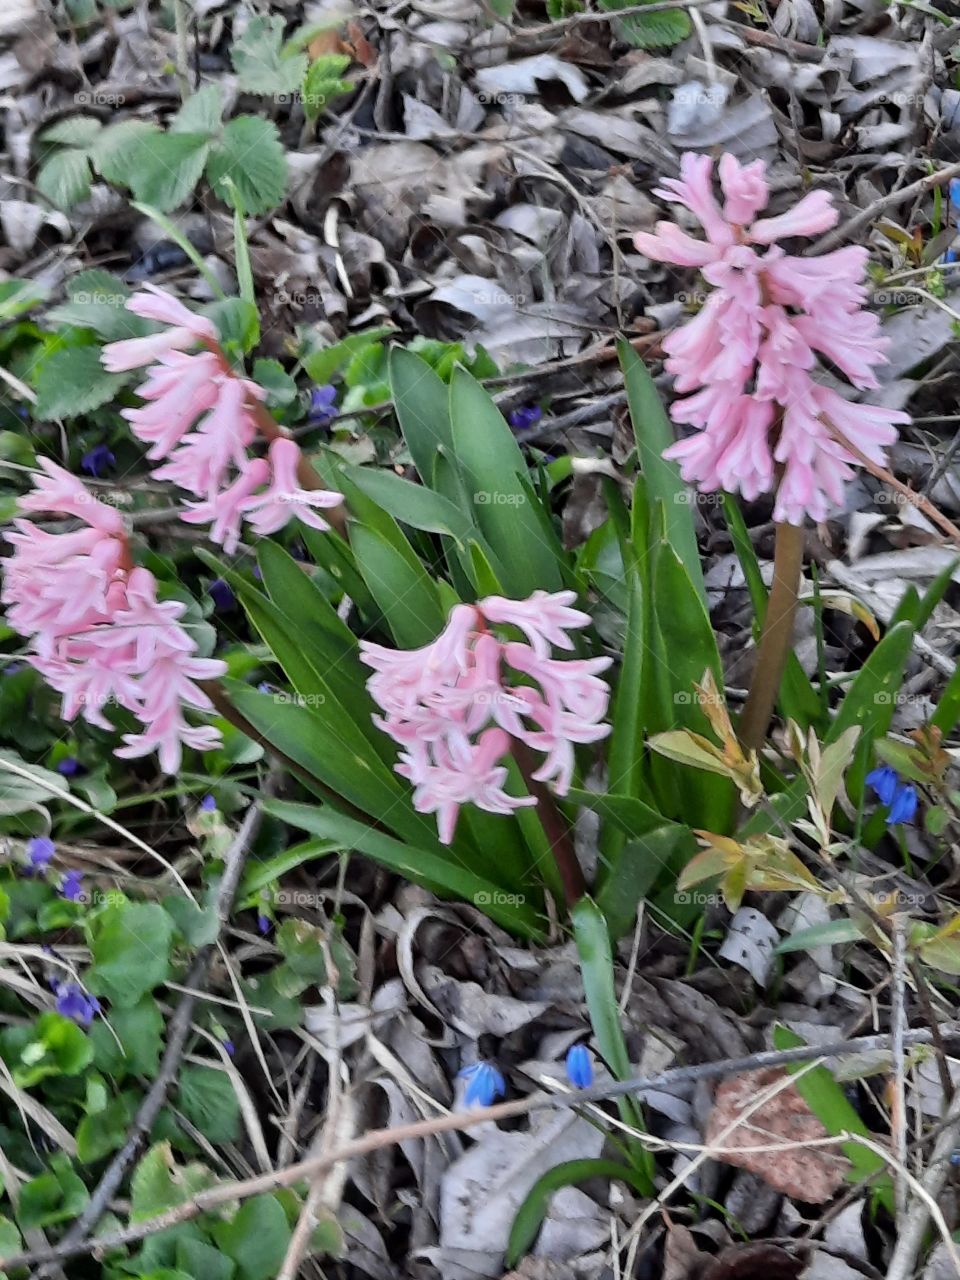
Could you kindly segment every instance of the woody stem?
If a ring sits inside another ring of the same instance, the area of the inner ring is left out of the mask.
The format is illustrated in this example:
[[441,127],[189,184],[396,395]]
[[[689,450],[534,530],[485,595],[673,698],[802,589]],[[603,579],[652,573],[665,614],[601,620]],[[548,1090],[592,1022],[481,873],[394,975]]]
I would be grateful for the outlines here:
[[739,721],[738,731],[741,742],[745,748],[759,751],[763,745],[773,713],[792,639],[804,550],[804,538],[802,527],[777,522],[775,529],[774,571],[772,586],[763,623],[757,658],[746,702]]
[[533,778],[534,762],[528,747],[514,737],[511,741],[511,750],[528,790],[537,800],[537,812],[548,840],[561,882],[567,909],[572,909],[587,892],[587,886],[573,844],[567,823],[560,812],[548,787]]

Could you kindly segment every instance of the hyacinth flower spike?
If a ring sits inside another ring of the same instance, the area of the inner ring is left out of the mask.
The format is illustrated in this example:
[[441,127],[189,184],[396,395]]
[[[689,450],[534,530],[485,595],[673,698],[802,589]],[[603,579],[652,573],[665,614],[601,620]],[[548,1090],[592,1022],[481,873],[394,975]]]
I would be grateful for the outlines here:
[[[361,660],[373,670],[366,685],[380,712],[373,720],[401,747],[395,770],[414,787],[413,804],[419,812],[435,814],[441,843],[450,844],[461,807],[468,803],[498,815],[536,804],[552,848],[567,904],[572,906],[585,891],[585,883],[565,825],[546,784],[558,795],[565,795],[572,783],[575,744],[597,742],[610,732],[605,720],[610,690],[602,675],[612,660],[568,658],[574,646],[569,632],[586,626],[590,616],[574,607],[575,592],[536,592],[524,602],[494,596],[452,608],[445,629],[431,644],[414,651],[398,651],[361,640]],[[527,784],[528,795],[511,795],[508,789],[508,757],[512,756]],[[501,639],[490,626],[511,626],[523,634],[527,643]]]
[[751,500],[763,493],[773,494],[776,537],[773,584],[751,690],[738,728],[744,745],[758,750],[764,741],[791,641],[803,555],[802,525],[807,518],[821,522],[841,499],[858,460],[880,468],[908,414],[880,406],[854,402],[828,384],[819,360],[824,357],[858,390],[878,387],[875,368],[886,361],[878,317],[864,309],[867,249],[851,245],[818,257],[798,257],[786,251],[781,240],[821,235],[839,219],[829,193],[814,189],[778,217],[761,217],[770,197],[762,160],[744,166],[731,154],[722,156],[717,167],[722,204],[715,190],[712,158],[688,152],[682,157],[680,178],[664,180],[656,195],[685,207],[702,226],[705,239],[696,238],[672,223],[660,222],[652,233],[637,233],[635,246],[650,259],[698,269],[713,290],[699,314],[663,339],[667,371],[673,375],[678,398],[670,409],[674,420],[696,430],[664,452],[679,463],[683,478],[706,492],[727,489]]
[[[263,388],[236,373],[222,348],[216,326],[158,287],[147,285],[126,302],[128,311],[168,327],[151,336],[108,344],[101,353],[105,369],[116,372],[149,366],[138,392],[145,404],[122,412],[135,436],[148,446],[148,459],[159,464],[153,472],[154,479],[174,484],[192,496],[182,517],[188,523],[209,525],[209,537],[231,554],[239,544],[244,520],[261,536],[279,531],[296,517],[317,530],[344,529],[342,495],[325,489],[307,459],[265,408]],[[252,456],[248,451],[258,443],[268,445],[266,458]]]

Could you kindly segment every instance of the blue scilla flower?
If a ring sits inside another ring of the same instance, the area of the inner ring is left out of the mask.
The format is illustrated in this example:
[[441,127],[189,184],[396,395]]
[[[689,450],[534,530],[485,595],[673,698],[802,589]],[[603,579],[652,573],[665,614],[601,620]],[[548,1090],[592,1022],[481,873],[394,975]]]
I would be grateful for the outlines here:
[[211,794],[206,794],[200,802],[200,809],[205,812],[215,812],[217,808],[216,798]]
[[85,771],[79,760],[72,756],[66,756],[57,763],[56,768],[57,772],[66,777],[74,777]]
[[590,1053],[586,1046],[582,1044],[575,1044],[568,1050],[565,1062],[567,1077],[574,1088],[582,1089],[589,1088],[593,1082],[593,1065]]
[[896,772],[890,765],[883,765],[871,771],[866,777],[866,781],[882,804],[889,806],[892,802],[898,786],[899,780]]
[[956,249],[952,247],[948,247],[942,256],[941,261],[941,265],[949,265],[958,262],[958,253]]
[[886,820],[888,824],[911,823],[915,817],[918,805],[918,799],[915,787],[909,784],[904,784],[898,787],[889,805],[889,810]]
[[479,1061],[463,1069],[458,1074],[458,1078],[467,1081],[464,1093],[464,1102],[466,1106],[478,1105],[484,1107],[492,1105],[495,1099],[505,1097],[506,1087],[504,1077],[495,1065],[487,1061]]
[[949,203],[955,209],[960,209],[960,178],[954,178],[950,180],[948,189],[949,195]]

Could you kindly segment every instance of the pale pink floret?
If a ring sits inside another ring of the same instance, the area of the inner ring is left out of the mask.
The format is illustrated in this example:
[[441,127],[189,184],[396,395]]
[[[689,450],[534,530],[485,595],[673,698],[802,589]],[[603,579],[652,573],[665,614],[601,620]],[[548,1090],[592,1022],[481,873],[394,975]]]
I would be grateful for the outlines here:
[[203,501],[186,503],[182,518],[185,522],[195,524],[211,524],[210,539],[223,547],[228,554],[233,554],[240,542],[242,520],[247,502],[255,491],[268,481],[270,473],[269,464],[263,459],[255,459],[248,462],[245,470],[241,471],[232,484]]
[[174,484],[202,501],[188,503],[183,519],[190,523],[212,523],[210,538],[231,553],[239,545],[242,521],[246,518],[255,533],[265,536],[281,530],[295,517],[316,530],[327,531],[331,526],[318,512],[341,504],[343,495],[330,491],[301,489],[296,476],[302,453],[293,441],[280,437],[271,442],[267,461],[251,458],[247,451],[258,438],[257,402],[266,398],[262,387],[235,374],[218,348],[191,353],[185,349],[200,341],[217,344],[217,327],[162,290],[150,284],[129,299],[126,307],[139,316],[174,326],[154,336],[110,344],[102,350],[103,365],[114,372],[151,364],[139,393],[146,405],[122,411],[136,437],[149,446],[147,458],[163,464],[152,472],[155,479]]
[[330,525],[317,511],[341,505],[343,498],[338,492],[322,490],[307,490],[300,487],[297,477],[297,469],[301,459],[301,451],[294,441],[280,437],[269,444],[268,455],[271,471],[270,485],[265,492],[247,499],[243,508],[244,515],[251,528],[262,537],[274,533],[284,527],[295,515],[302,523],[320,531],[329,531]]
[[533,796],[510,796],[503,789],[508,777],[507,766],[496,763],[506,755],[509,745],[508,737],[501,729],[489,728],[473,744],[465,735],[453,734],[435,744],[431,753],[424,744],[412,744],[402,754],[395,771],[408,779],[414,787],[414,806],[420,812],[437,814],[439,839],[446,845],[452,841],[461,804],[470,802],[489,812],[507,814],[518,808],[537,804]]
[[20,501],[22,509],[78,517],[86,527],[60,534],[41,530],[27,520],[16,520],[16,532],[7,535],[15,553],[4,564],[3,601],[8,622],[31,643],[30,661],[62,698],[62,715],[66,720],[79,716],[108,732],[113,727],[104,712],[112,702],[132,713],[144,725],[142,734],[125,736],[127,745],[116,754],[139,756],[158,749],[163,769],[176,773],[184,744],[203,751],[220,745],[220,733],[212,726],[190,726],[182,709],[210,710],[209,699],[196,682],[220,677],[226,668],[220,660],[198,658],[194,641],[179,623],[186,607],[178,602],[158,602],[153,574],[132,564],[122,521],[117,512],[96,500],[77,479],[47,461],[32,493]]
[[[469,803],[499,814],[536,801],[531,797],[512,797],[503,792],[508,770],[497,763],[509,750],[511,737],[545,755],[533,778],[551,782],[558,794],[565,794],[571,783],[575,764],[573,744],[595,742],[610,732],[603,720],[609,701],[609,688],[599,675],[611,664],[608,658],[576,660],[552,658],[551,647],[568,651],[574,647],[566,632],[586,626],[590,616],[574,607],[574,592],[536,592],[524,602],[491,596],[473,605],[456,605],[451,612],[445,630],[432,644],[414,651],[398,651],[361,641],[361,659],[374,670],[366,686],[383,713],[373,720],[403,748],[397,770],[415,786],[414,804],[422,812],[436,812],[441,842],[451,841],[460,804]],[[531,643],[508,642],[491,633],[486,623],[518,627]]]
[[218,340],[217,328],[212,321],[193,312],[171,294],[155,285],[144,283],[142,290],[131,296],[125,304],[127,309],[140,317],[168,325],[188,329],[197,339]]
[[675,421],[692,425],[700,432],[668,448],[664,456],[678,460],[683,477],[707,492],[721,488],[742,493],[748,500],[776,489],[775,520],[798,524],[808,517],[821,521],[843,500],[843,485],[853,474],[854,455],[834,438],[831,427],[872,460],[883,466],[885,449],[897,438],[897,425],[910,420],[906,413],[851,401],[824,385],[819,373],[818,352],[861,390],[878,386],[874,367],[884,362],[885,341],[877,317],[864,310],[866,250],[851,246],[814,259],[788,255],[776,241],[785,237],[817,235],[835,225],[838,216],[828,192],[812,191],[784,215],[753,221],[770,197],[760,160],[743,167],[733,155],[723,155],[718,169],[725,200],[722,211],[713,193],[711,159],[688,153],[681,158],[681,179],[664,181],[658,195],[685,205],[702,224],[707,239],[697,240],[666,221],[634,238],[638,249],[648,257],[682,266],[697,266],[715,290],[697,316],[664,339],[665,365],[681,397],[670,408]]

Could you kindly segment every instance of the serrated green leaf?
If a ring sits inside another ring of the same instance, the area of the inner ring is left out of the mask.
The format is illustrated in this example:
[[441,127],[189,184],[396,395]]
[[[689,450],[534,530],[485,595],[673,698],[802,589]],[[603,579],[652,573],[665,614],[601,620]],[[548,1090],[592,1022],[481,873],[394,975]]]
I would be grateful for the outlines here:
[[40,140],[44,142],[53,142],[84,149],[90,146],[104,127],[98,119],[87,116],[76,116],[64,119],[51,126],[40,135]]
[[130,1007],[168,978],[170,971],[170,955],[175,925],[166,912],[156,903],[125,903],[108,907],[91,922],[91,947],[94,963],[87,976],[88,987],[97,994],[104,995],[121,1007]]
[[69,301],[51,310],[48,317],[54,322],[90,328],[105,342],[141,337],[152,331],[153,325],[128,311],[125,304],[132,292],[121,279],[104,270],[93,269],[79,273],[69,281]]
[[87,197],[91,187],[91,174],[89,161],[85,151],[73,148],[65,148],[56,152],[45,161],[37,174],[36,183],[38,190],[57,208],[67,210]]
[[130,186],[132,172],[136,159],[147,139],[161,136],[161,130],[153,123],[141,120],[126,120],[102,129],[89,152],[94,168],[106,181],[119,185]]
[[[631,14],[617,21],[615,27],[623,39],[640,48],[653,48],[668,47],[678,43],[687,37],[692,30],[689,16],[681,9],[660,11],[649,14]],[[601,7],[608,11],[636,6],[636,0],[601,0]]]
[[223,112],[223,96],[220,86],[216,84],[209,84],[204,86],[186,100],[174,117],[170,124],[170,132],[175,133],[213,135],[219,128]]
[[137,200],[154,206],[163,212],[169,212],[177,208],[189,197],[202,174],[209,152],[208,136],[202,133],[160,133],[143,138],[131,157],[131,169],[127,180]]
[[340,54],[328,54],[317,59],[310,65],[303,83],[302,98],[305,116],[310,120],[316,119],[322,111],[326,109],[330,102],[352,90],[353,85],[341,78],[351,61],[348,56]]
[[282,202],[286,190],[287,176],[286,156],[276,126],[270,121],[255,116],[243,115],[235,118],[227,124],[219,141],[211,150],[207,166],[207,176],[217,196],[232,206],[232,192],[223,179],[230,176],[247,215],[258,216]]
[[42,362],[35,383],[37,398],[32,414],[39,420],[44,421],[74,418],[91,411],[110,401],[129,380],[129,374],[113,374],[105,371],[101,362],[99,346],[85,346],[59,349]]
[[239,87],[245,92],[282,99],[296,93],[301,87],[309,60],[305,54],[297,52],[285,54],[283,41],[284,19],[278,14],[269,17],[256,15],[248,23],[241,36],[234,41],[230,54],[234,70],[237,74]]

